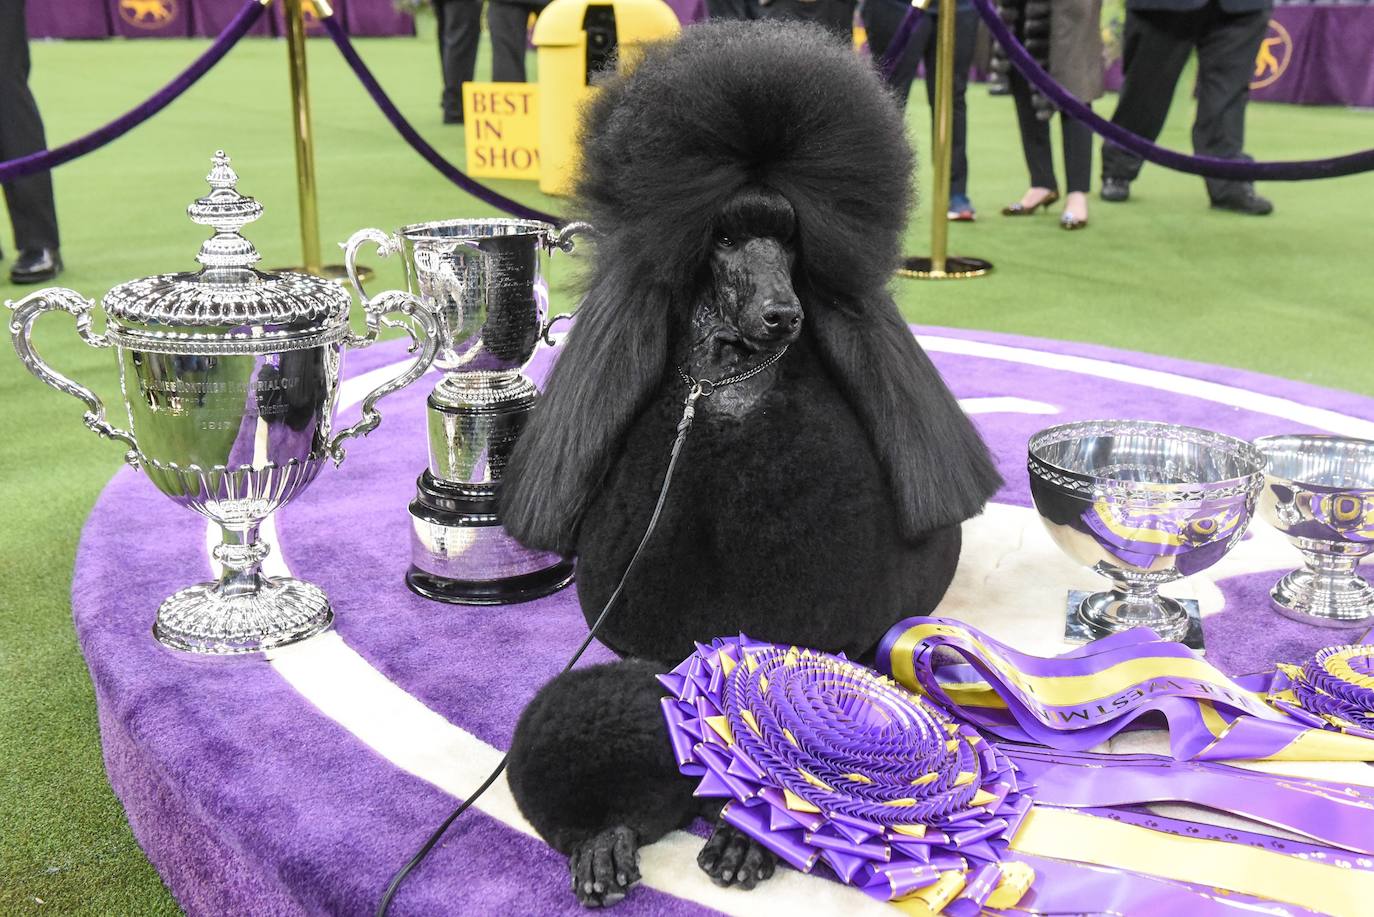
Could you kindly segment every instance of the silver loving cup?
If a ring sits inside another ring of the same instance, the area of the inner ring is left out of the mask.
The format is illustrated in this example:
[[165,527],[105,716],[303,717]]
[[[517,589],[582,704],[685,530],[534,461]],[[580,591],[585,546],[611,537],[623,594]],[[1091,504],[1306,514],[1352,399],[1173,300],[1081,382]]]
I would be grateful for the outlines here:
[[[201,271],[154,276],[121,284],[104,296],[105,333],[92,331],[94,302],[67,288],[45,289],[12,303],[11,334],[20,360],[41,381],[86,403],[85,425],[96,433],[128,445],[127,463],[144,470],[159,491],[220,525],[222,535],[212,554],[224,570],[219,580],[182,589],[164,601],[157,612],[153,635],[168,648],[203,654],[236,654],[263,650],[301,640],[327,628],[334,617],[329,601],[318,587],[296,579],[263,575],[261,566],[270,549],[259,530],[267,516],[297,496],[318,475],[327,458],[341,463],[346,439],[370,433],[381,421],[375,403],[423,375],[432,361],[439,342],[437,321],[418,299],[398,291],[366,303],[366,333],[358,336],[349,329],[350,296],[341,286],[301,273],[264,274],[252,267],[261,257],[239,230],[262,214],[261,204],[236,192],[237,177],[222,151],[215,154],[208,181],[213,191],[188,207],[189,218],[214,230],[197,255]],[[94,348],[115,348],[130,428],[119,429],[107,422],[103,402],[89,389],[59,374],[41,359],[30,341],[34,322],[44,312],[61,310],[73,314],[80,339]],[[363,398],[361,420],[346,429],[335,430],[334,419],[344,350],[372,345],[383,324],[404,329],[421,352],[410,367]]]
[[413,224],[390,234],[376,229],[359,230],[344,244],[346,268],[361,299],[369,302],[355,270],[357,253],[365,244],[375,244],[381,256],[402,255],[408,291],[433,309],[439,320],[442,340],[434,363],[445,375],[428,397],[428,467],[419,478],[417,498],[412,504],[412,565],[405,580],[416,593],[432,599],[463,604],[500,604],[530,600],[560,589],[572,579],[572,564],[558,555],[524,548],[501,527],[497,512],[502,471],[537,399],[537,388],[522,372],[560,315],[550,319],[546,263],[553,250],[572,252],[574,235],[590,228],[577,222],[560,230],[545,222],[515,219],[463,219]]
[[1076,615],[1094,637],[1142,626],[1152,627],[1163,639],[1183,641],[1189,630],[1189,618],[1180,602],[1158,594],[1158,587],[1210,567],[1241,540],[1252,516],[1263,479],[1263,458],[1255,447],[1243,440],[1202,429],[1148,421],[1108,420],[1063,424],[1039,432],[1029,440],[1028,470],[1033,501],[1052,539],[1073,559],[1113,581],[1113,588],[1087,596],[1075,607]]
[[1274,609],[1286,617],[1318,625],[1344,627],[1369,622],[1374,616],[1374,587],[1357,572],[1360,561],[1374,550],[1374,441],[1314,434],[1269,436],[1254,440],[1267,462],[1265,486],[1260,497],[1261,514],[1299,549],[1306,564],[1282,577],[1269,593]]

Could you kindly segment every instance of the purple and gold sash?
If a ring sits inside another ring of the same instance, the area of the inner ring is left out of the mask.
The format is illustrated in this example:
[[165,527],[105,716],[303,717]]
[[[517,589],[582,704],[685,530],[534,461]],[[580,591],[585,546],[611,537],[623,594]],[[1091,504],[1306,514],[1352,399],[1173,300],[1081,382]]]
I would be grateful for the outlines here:
[[[1059,657],[1047,658],[1021,653],[958,621],[914,616],[893,627],[879,644],[878,665],[899,683],[1000,738],[1072,751],[1089,750],[1134,724],[1143,714],[1158,713],[1167,720],[1172,757],[1182,760],[1311,760],[1374,761],[1374,742],[1367,736],[1330,730],[1267,702],[1267,691],[1253,679],[1231,679],[1184,645],[1163,640],[1145,627],[1101,639]],[[947,661],[955,653],[963,663]]]

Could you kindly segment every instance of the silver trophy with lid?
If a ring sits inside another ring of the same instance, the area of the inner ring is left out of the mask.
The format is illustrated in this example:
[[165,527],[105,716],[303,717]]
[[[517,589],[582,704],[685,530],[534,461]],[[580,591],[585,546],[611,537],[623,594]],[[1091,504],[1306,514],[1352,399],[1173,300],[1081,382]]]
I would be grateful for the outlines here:
[[551,326],[546,264],[553,251],[571,252],[573,235],[590,227],[577,222],[560,229],[546,222],[517,219],[459,219],[413,224],[391,233],[376,229],[359,230],[345,244],[345,264],[361,299],[368,302],[356,272],[356,255],[364,244],[375,244],[382,256],[401,254],[409,291],[431,307],[439,320],[442,338],[435,364],[445,375],[428,397],[428,466],[417,481],[417,497],[409,506],[412,523],[412,565],[405,580],[414,592],[435,600],[465,604],[502,604],[531,600],[560,589],[572,580],[573,564],[559,555],[523,547],[502,528],[497,510],[503,470],[538,396],[537,388],[522,372]]
[[[10,304],[12,341],[23,364],[43,382],[86,403],[85,426],[128,447],[126,462],[143,470],[160,492],[218,524],[222,537],[212,554],[223,570],[220,580],[183,588],[164,601],[157,612],[153,635],[168,648],[203,654],[239,654],[285,645],[322,632],[334,618],[329,601],[318,587],[297,579],[265,576],[260,568],[270,549],[259,533],[263,520],[310,485],[327,461],[342,462],[345,440],[371,432],[381,420],[375,403],[423,375],[438,347],[437,322],[420,300],[401,292],[389,293],[366,304],[366,334],[356,335],[349,328],[350,295],[341,286],[302,273],[264,273],[254,268],[261,256],[239,230],[262,215],[262,205],[236,191],[237,177],[223,151],[216,153],[207,180],[212,190],[187,208],[191,220],[214,230],[199,251],[200,271],[158,275],[122,284],[104,295],[105,333],[92,331],[94,303],[72,290],[50,287]],[[37,317],[52,310],[73,314],[78,335],[89,347],[115,349],[130,427],[119,429],[106,420],[104,404],[92,391],[55,371],[36,353],[30,336]],[[344,350],[375,343],[382,325],[404,328],[419,353],[413,364],[362,399],[362,419],[344,430],[334,428]]]

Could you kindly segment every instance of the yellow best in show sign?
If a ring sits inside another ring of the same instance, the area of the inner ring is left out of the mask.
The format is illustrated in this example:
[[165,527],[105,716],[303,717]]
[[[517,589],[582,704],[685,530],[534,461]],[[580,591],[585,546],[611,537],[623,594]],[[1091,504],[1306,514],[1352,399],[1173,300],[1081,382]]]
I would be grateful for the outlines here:
[[538,102],[538,86],[530,83],[487,83],[467,82],[462,87],[468,173],[474,177],[538,180],[540,172]]

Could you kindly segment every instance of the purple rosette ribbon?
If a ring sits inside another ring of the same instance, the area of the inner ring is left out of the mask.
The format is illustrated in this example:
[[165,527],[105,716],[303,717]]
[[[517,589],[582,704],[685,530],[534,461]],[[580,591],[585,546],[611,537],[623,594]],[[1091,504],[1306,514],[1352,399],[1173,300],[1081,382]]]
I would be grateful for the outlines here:
[[1334,646],[1325,648],[1302,666],[1280,665],[1271,682],[1269,698],[1271,704],[1315,727],[1334,730],[1374,740],[1374,644]]
[[671,693],[662,706],[680,772],[699,779],[696,795],[727,799],[722,818],[807,874],[822,870],[880,900],[919,905],[923,912],[968,915],[1015,905],[1032,887],[1033,869],[1003,856],[1032,804],[1008,759],[969,725],[959,723],[893,681],[842,657],[740,638],[704,645],[660,681]]

